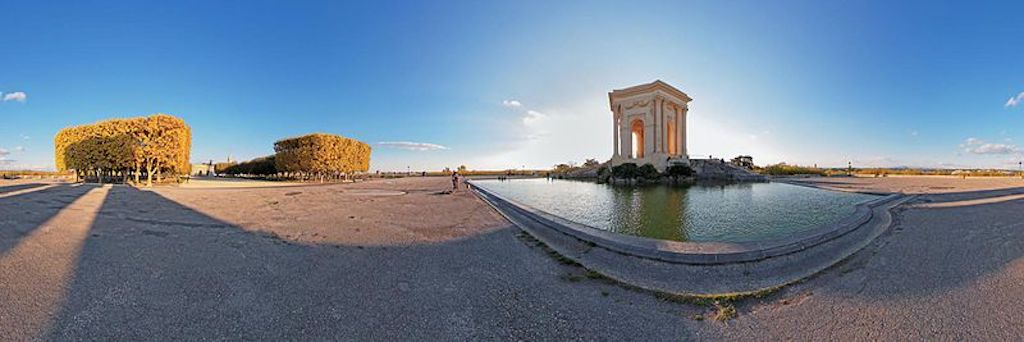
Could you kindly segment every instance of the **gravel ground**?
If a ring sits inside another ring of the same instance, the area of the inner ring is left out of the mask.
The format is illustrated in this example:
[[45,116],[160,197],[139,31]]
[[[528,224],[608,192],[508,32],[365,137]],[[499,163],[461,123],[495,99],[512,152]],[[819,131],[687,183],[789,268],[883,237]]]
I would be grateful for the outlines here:
[[[299,340],[849,340],[966,339],[1015,340],[1024,334],[1024,223],[1024,201],[964,202],[935,208],[924,205],[963,199],[954,195],[928,195],[899,211],[894,229],[864,251],[819,276],[768,297],[738,302],[738,317],[725,323],[693,318],[712,316],[714,308],[672,302],[590,278],[578,267],[561,264],[465,191],[451,195],[437,194],[447,186],[445,178],[416,178],[341,185],[254,189],[202,189],[164,188],[148,191],[118,186],[105,188],[60,184],[49,187],[26,187],[24,182],[0,182],[0,340]],[[940,188],[950,186],[944,179],[925,182],[923,186]]]
[[[802,340],[1020,340],[1024,331],[1024,258],[1024,201],[1014,200],[987,204],[934,208],[907,206],[898,211],[897,222],[889,233],[881,237],[870,247],[819,276],[799,285],[788,288],[766,300],[749,303],[740,307],[740,316],[726,327],[716,327],[722,336],[731,340],[793,339]],[[921,203],[956,200],[955,195],[925,195],[916,202]]]

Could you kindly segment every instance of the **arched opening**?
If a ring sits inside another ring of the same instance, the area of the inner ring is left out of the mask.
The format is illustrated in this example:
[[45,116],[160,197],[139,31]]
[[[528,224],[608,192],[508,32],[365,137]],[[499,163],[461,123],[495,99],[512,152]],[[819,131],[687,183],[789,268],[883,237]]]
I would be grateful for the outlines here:
[[645,139],[644,134],[644,124],[642,120],[638,119],[632,122],[631,127],[632,149],[631,153],[631,157],[635,159],[644,158],[644,143]]
[[669,155],[675,156],[679,154],[678,150],[677,135],[677,130],[675,120],[670,120],[667,125],[666,144],[669,147],[667,148]]

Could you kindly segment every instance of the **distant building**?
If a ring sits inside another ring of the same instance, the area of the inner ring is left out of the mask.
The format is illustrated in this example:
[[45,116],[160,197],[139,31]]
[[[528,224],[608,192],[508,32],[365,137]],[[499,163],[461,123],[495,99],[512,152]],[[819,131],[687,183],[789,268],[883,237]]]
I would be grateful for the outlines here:
[[191,169],[190,176],[215,176],[215,170],[214,165],[212,161],[208,163],[194,164],[191,165]]
[[654,82],[612,91],[609,95],[610,108],[613,115],[613,154],[609,165],[616,166],[625,163],[634,163],[638,165],[651,164],[659,170],[663,170],[671,164],[689,164],[686,142],[686,119],[688,111],[688,103],[692,100],[688,95],[660,80]]

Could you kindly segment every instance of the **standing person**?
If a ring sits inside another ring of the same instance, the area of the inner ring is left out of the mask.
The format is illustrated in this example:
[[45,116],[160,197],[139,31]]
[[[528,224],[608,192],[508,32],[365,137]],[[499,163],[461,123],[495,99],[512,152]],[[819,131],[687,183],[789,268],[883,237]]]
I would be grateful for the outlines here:
[[456,191],[458,189],[459,175],[457,171],[453,171],[452,174],[452,186],[453,184],[452,192]]

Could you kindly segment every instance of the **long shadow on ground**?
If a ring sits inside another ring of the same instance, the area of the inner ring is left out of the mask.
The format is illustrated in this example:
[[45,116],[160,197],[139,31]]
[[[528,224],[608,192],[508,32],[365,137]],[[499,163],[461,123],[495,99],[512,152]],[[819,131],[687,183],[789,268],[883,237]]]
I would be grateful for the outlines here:
[[[449,242],[398,247],[368,247],[329,245],[298,245],[235,227],[181,205],[152,192],[117,186],[109,192],[83,248],[63,306],[48,336],[54,340],[242,339],[381,340],[447,340],[632,339],[642,335],[655,340],[684,340],[693,338],[680,321],[678,306],[599,282],[572,282],[563,278],[567,268],[515,239],[516,229],[509,227]],[[633,306],[632,300],[649,300],[648,306]]]
[[[58,185],[54,187],[0,198],[0,256],[18,244],[21,240],[74,201],[96,187],[89,185],[76,186],[64,185]],[[36,188],[42,185],[27,187],[19,187],[19,190]],[[10,192],[18,190],[8,190],[6,186],[2,191]]]
[[47,185],[43,183],[26,183],[24,184],[17,184],[4,186],[0,186],[0,195],[16,191],[35,188]]

